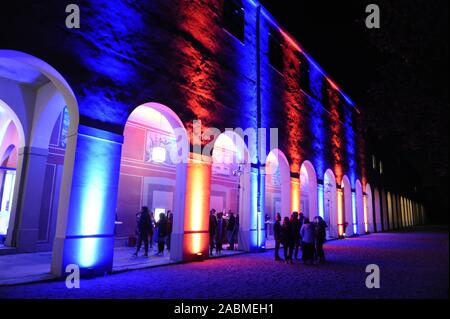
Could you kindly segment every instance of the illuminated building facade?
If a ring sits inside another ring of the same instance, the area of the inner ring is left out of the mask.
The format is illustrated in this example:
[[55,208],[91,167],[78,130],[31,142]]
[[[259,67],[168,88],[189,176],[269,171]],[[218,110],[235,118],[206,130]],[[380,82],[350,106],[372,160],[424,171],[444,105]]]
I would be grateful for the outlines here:
[[[366,174],[365,146],[360,127],[360,110],[258,2],[249,0],[168,0],[141,2],[80,1],[81,29],[67,29],[65,7],[57,0],[43,13],[35,3],[19,10],[21,17],[0,22],[2,30],[12,30],[1,35],[0,66],[0,159],[1,203],[6,247],[21,252],[53,250],[52,273],[60,275],[68,264],[78,264],[85,272],[102,273],[112,270],[114,247],[134,234],[137,212],[144,204],[157,213],[171,210],[174,216],[170,255],[173,260],[185,261],[208,255],[210,209],[232,211],[239,214],[239,250],[256,251],[265,247],[266,213],[271,219],[276,211],[287,217],[293,211],[301,211],[308,217],[323,216],[329,226],[328,237],[336,238],[420,223],[410,217],[424,215],[421,206],[408,199],[383,192],[372,193]],[[228,129],[278,128],[277,147],[270,143],[267,134],[250,143]],[[214,141],[195,141],[195,121],[201,121],[202,128],[217,128],[222,134]],[[170,157],[178,141],[185,141],[180,163]],[[40,28],[24,30],[16,21],[21,19]],[[197,152],[209,144],[212,151],[207,155]],[[379,227],[383,219],[389,220],[389,227]]]

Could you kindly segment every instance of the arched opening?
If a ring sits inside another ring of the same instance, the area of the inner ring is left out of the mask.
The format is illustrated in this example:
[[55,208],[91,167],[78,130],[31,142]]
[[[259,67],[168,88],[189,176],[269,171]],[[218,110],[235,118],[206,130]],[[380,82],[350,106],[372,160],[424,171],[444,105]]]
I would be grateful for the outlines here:
[[[12,202],[9,206],[10,212],[6,241],[7,254],[40,251],[42,259],[39,261],[46,273],[50,270],[52,255],[51,251],[59,229],[60,238],[65,236],[65,224],[70,192],[75,153],[75,143],[79,117],[77,102],[70,87],[61,75],[47,63],[35,57],[21,52],[9,50],[0,50],[0,112],[2,120],[0,120],[0,143],[10,144],[11,136],[4,129],[7,122],[14,124],[16,132],[13,157],[8,156],[8,161],[15,166],[14,190],[12,194]],[[20,265],[25,261],[16,256],[18,266],[28,267],[34,271],[36,265]],[[60,255],[64,247],[58,246],[55,251]],[[68,142],[69,136],[73,142]]]
[[301,211],[306,217],[313,218],[318,214],[318,207],[317,202],[318,198],[317,191],[317,178],[315,170],[311,162],[309,161],[303,161],[300,171],[300,197],[301,195],[300,203]]
[[0,108],[1,121],[0,126],[1,130],[0,131],[0,247],[4,247],[5,242],[8,231],[11,213],[17,165],[18,152],[17,147],[19,144],[18,131],[14,123],[4,111]]
[[342,209],[344,216],[345,226],[346,224],[345,231],[345,236],[350,236],[354,235],[354,228],[353,226],[355,221],[353,220],[352,203],[352,193],[351,186],[349,178],[345,175],[344,175],[342,180],[341,187],[343,194],[343,209]]
[[[184,225],[186,182],[186,165],[189,154],[189,144],[184,126],[176,114],[169,107],[156,103],[146,103],[135,108],[127,120],[124,131],[124,140],[122,148],[116,216],[114,260],[113,265],[114,269],[119,269],[135,263],[142,264],[158,264],[169,263],[171,259],[179,258],[170,253],[180,247],[174,247],[180,243],[172,240],[174,233],[183,233]],[[151,227],[148,231],[147,237],[143,236],[140,244],[138,228],[139,220],[142,207],[148,207],[151,217]],[[132,256],[139,244],[141,248],[137,256]],[[147,254],[150,258],[142,258],[146,252],[146,238],[148,239]]]
[[210,210],[217,223],[216,227],[211,234],[214,238],[211,244],[212,251],[210,250],[213,256],[220,255],[225,251],[244,250],[248,250],[249,244],[242,235],[243,230],[250,229],[251,221],[251,175],[250,171],[251,167],[249,152],[244,140],[238,135],[231,131],[227,131],[218,136],[215,140],[212,152],[212,160],[210,192]]
[[280,213],[282,217],[290,216],[291,212],[290,170],[288,161],[284,154],[278,149],[273,149],[268,155],[266,161],[265,193],[265,206],[266,238],[273,239],[273,228],[272,226],[275,220],[276,213]]
[[324,183],[323,206],[323,217],[328,226],[327,229],[327,238],[337,238],[339,235],[339,230],[338,228],[339,224],[337,208],[337,196],[336,179],[331,169],[329,169],[325,172],[324,179]]
[[386,197],[387,208],[387,212],[388,228],[390,230],[394,229],[393,218],[393,197],[390,192],[387,192]]
[[382,217],[381,210],[381,200],[380,193],[378,189],[379,188],[375,188],[374,193],[374,201],[375,219],[375,223],[376,231],[379,232],[383,231]]
[[375,231],[374,218],[373,209],[373,205],[372,190],[370,184],[366,183],[366,194],[364,198],[365,202],[365,214],[366,218],[365,229],[366,232],[373,232]]
[[356,207],[356,211],[357,233],[360,234],[364,234],[365,232],[365,223],[366,219],[365,215],[364,202],[362,186],[361,182],[358,179],[355,184]]

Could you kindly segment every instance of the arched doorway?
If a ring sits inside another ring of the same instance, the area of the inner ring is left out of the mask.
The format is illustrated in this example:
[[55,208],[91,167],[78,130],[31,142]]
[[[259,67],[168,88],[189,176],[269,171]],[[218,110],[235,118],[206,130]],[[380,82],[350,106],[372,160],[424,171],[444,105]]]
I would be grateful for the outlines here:
[[375,230],[374,220],[373,209],[373,205],[372,190],[370,184],[366,183],[366,187],[365,204],[365,213],[367,222],[365,227],[365,231],[368,232],[374,232]]
[[362,185],[360,181],[356,180],[355,186],[356,206],[356,212],[357,220],[356,218],[357,226],[357,233],[360,234],[364,234],[365,232],[365,227],[366,219],[365,214],[364,203]]
[[0,105],[0,247],[4,247],[5,242],[8,231],[12,207],[13,195],[16,175],[18,151],[19,142],[18,131],[14,123],[10,118],[4,109]]
[[392,193],[388,191],[386,194],[387,212],[387,218],[389,227],[388,228],[389,230],[393,230],[394,229],[393,218],[393,198],[391,194]]
[[[261,218],[257,219],[255,205],[251,198],[252,191],[252,185],[258,185],[254,182],[252,183],[250,155],[247,147],[243,139],[237,133],[230,131],[226,131],[218,136],[215,140],[212,152],[211,185],[210,188],[210,210],[215,210],[216,214],[216,218],[222,218],[222,243],[237,242],[235,249],[244,250],[249,250],[254,246],[263,243],[265,239],[259,231],[263,225],[259,225]],[[229,221],[233,213],[234,225],[233,230]],[[217,240],[214,241],[217,249]],[[219,232],[215,237],[219,236]]]
[[268,155],[266,161],[266,180],[265,184],[266,188],[265,197],[265,211],[267,216],[273,221],[276,213],[280,213],[282,217],[288,216],[289,218],[291,212],[290,187],[290,172],[288,160],[280,150],[274,149]]
[[352,203],[352,193],[351,186],[349,178],[345,175],[344,175],[342,180],[341,187],[341,188],[343,192],[343,209],[342,209],[344,216],[344,220],[346,225],[345,232],[345,236],[349,237],[350,236],[354,235],[354,224],[355,222],[353,218]]
[[[46,62],[25,53],[11,50],[0,50],[0,108],[16,126],[20,140],[17,150],[16,174],[6,245],[16,252],[50,251],[53,245],[53,254],[48,253],[49,268],[52,259],[56,276],[61,273],[62,258],[66,233],[68,208],[71,191],[79,116],[77,102],[70,87],[62,76]],[[26,266],[32,268],[32,264]]]
[[[137,236],[136,232],[137,222],[137,215],[143,207],[148,207],[152,214],[153,232],[149,240],[149,259],[143,259],[138,255],[136,261],[140,263],[158,264],[167,262],[171,259],[179,260],[184,247],[180,247],[184,230],[186,182],[186,172],[189,153],[189,143],[185,129],[182,122],[172,110],[166,106],[158,103],[146,103],[135,108],[129,116],[124,129],[124,141],[122,147],[116,216],[114,268],[119,268],[129,263],[135,257],[131,255],[135,251]],[[162,254],[158,249],[158,228],[160,219],[164,219],[168,224],[169,231],[165,239]],[[140,252],[144,252],[144,244]]]
[[317,202],[318,198],[317,187],[317,178],[315,170],[311,162],[309,161],[303,161],[300,171],[300,203],[301,211],[306,217],[313,218],[318,214],[318,207]]
[[381,210],[381,200],[380,193],[378,189],[379,188],[375,188],[374,193],[374,203],[375,215],[375,219],[376,231],[379,232],[383,231],[382,217]]
[[337,195],[336,180],[334,174],[330,168],[325,172],[324,179],[323,207],[324,209],[323,217],[328,226],[327,234],[328,238],[337,238],[339,233],[338,226],[339,225],[337,207]]

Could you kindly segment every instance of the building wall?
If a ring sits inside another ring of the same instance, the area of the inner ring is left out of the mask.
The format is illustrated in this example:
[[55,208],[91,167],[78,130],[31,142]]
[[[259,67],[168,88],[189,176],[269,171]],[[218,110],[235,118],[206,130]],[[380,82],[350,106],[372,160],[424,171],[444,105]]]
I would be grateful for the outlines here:
[[[38,27],[24,34],[22,26],[17,24],[18,18],[3,22],[23,37],[5,37],[4,46],[48,58],[47,62],[61,72],[73,89],[78,101],[82,124],[122,133],[128,116],[134,108],[145,102],[154,101],[167,105],[177,113],[189,131],[192,119],[201,119],[204,125],[221,128],[230,127],[257,127],[259,118],[261,127],[279,127],[279,146],[290,162],[292,172],[298,173],[302,160],[312,160],[320,180],[327,168],[332,168],[338,180],[347,172],[353,185],[357,177],[363,180],[362,147],[358,129],[352,121],[357,118],[355,110],[344,96],[323,75],[319,68],[311,64],[311,96],[305,94],[299,84],[299,46],[286,36],[282,37],[285,69],[281,74],[268,64],[268,34],[271,28],[278,26],[265,9],[261,9],[258,44],[257,31],[258,5],[251,1],[243,1],[245,12],[245,38],[243,44],[222,28],[222,0],[166,0],[137,3],[100,1],[80,1],[82,26],[79,30],[64,29],[65,7],[57,1],[48,6],[48,11]],[[33,8],[38,4],[30,4],[21,10],[21,18],[36,24],[43,11]],[[260,113],[258,117],[258,45],[260,64],[261,94]]]

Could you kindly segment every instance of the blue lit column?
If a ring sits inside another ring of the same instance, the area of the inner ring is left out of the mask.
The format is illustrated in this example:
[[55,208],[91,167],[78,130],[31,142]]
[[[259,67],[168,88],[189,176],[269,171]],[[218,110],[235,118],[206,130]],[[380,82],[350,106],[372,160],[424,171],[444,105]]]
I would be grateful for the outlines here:
[[82,274],[97,275],[112,271],[114,244],[114,231],[122,144],[123,136],[102,130],[80,125],[78,129],[78,133],[68,136],[68,144],[73,143],[74,154],[68,154],[69,156],[73,155],[73,173],[68,180],[66,173],[63,177],[63,184],[71,180],[69,189],[70,196],[65,199],[61,197],[56,235],[53,250],[52,273],[59,276],[64,274],[67,264],[75,264],[79,266]]
[[266,169],[265,164],[264,166],[260,166],[259,171],[260,172],[259,177],[259,190],[258,195],[259,199],[258,210],[258,216],[260,219],[259,226],[260,224],[259,231],[259,236],[258,234],[259,241],[257,247],[261,248],[265,248],[266,244],[266,223],[265,225],[266,220],[265,215],[266,215],[265,210],[265,195],[266,187],[265,189],[266,173]]
[[241,180],[240,199],[240,208],[239,217],[240,226],[238,243],[239,241],[239,249],[246,251],[251,251],[258,250],[261,236],[261,227],[263,227],[262,221],[264,217],[258,211],[258,190],[259,168],[253,165],[250,167],[246,167],[244,174],[240,176]]

